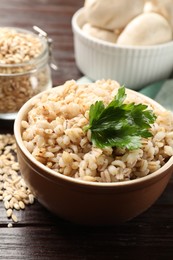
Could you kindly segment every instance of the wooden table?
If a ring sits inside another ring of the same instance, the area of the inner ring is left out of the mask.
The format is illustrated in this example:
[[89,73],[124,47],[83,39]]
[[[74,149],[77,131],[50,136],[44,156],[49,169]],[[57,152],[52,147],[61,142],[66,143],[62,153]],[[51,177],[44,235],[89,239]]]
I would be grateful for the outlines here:
[[[20,221],[11,228],[7,227],[8,222],[4,208],[2,203],[0,203],[0,259],[16,259],[26,260],[30,259],[35,260],[58,259],[90,260],[97,259],[101,260],[118,259],[172,259],[173,255],[173,177],[160,199],[148,210],[133,220],[119,226],[111,227],[86,227],[74,225],[56,217],[49,212],[37,202],[33,205],[20,212],[18,217]],[[69,79],[77,79],[82,76],[75,64],[73,46],[73,37],[71,27],[71,18],[74,12],[83,5],[83,0],[0,0],[0,26],[15,26],[31,30],[34,24],[45,30],[54,41],[54,57],[58,61],[59,69],[57,72],[53,72],[53,84],[56,85],[63,83]],[[12,132],[13,126],[13,122],[0,121],[0,133]]]

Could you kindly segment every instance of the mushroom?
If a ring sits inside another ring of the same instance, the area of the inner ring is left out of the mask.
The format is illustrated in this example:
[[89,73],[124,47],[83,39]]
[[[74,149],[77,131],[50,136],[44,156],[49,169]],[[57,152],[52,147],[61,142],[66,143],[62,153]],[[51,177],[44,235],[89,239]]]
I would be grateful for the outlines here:
[[164,43],[172,40],[173,36],[172,35],[172,30],[170,25],[168,21],[161,15],[157,13],[148,12],[140,15],[134,18],[125,28],[120,35],[117,40],[117,44],[122,45],[152,45]]
[[136,16],[142,13],[144,5],[144,0],[90,0],[85,0],[84,6],[85,10],[86,21],[90,23],[93,26],[99,27],[100,28],[110,30],[114,30],[122,28],[124,28],[128,22]]
[[115,43],[117,39],[118,35],[115,32],[99,28],[91,25],[92,24],[86,23],[82,28],[83,30],[86,34],[99,39],[110,42]]
[[164,16],[170,23],[172,27],[172,31],[173,29],[173,0],[149,0],[145,3],[144,8],[144,12],[156,12]]

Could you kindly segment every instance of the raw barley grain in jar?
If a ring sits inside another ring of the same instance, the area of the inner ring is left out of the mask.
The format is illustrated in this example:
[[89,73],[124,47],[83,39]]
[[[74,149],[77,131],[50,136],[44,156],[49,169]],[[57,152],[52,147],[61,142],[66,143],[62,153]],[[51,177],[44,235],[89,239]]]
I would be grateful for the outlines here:
[[18,111],[25,102],[33,96],[42,91],[52,87],[51,74],[49,63],[49,46],[46,38],[38,35],[29,31],[13,27],[1,27],[0,30],[0,119],[14,119]]

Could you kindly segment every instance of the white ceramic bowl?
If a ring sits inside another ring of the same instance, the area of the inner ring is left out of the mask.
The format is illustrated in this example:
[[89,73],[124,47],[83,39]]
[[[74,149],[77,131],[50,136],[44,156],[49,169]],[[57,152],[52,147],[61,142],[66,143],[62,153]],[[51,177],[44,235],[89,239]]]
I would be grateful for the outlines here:
[[115,79],[121,84],[132,89],[139,89],[149,84],[169,77],[173,69],[173,41],[163,44],[152,46],[121,46],[97,39],[87,35],[83,32],[81,28],[85,22],[84,8],[80,8],[73,16],[72,21],[72,27],[74,35],[74,44],[76,64],[81,72],[93,80],[103,79]]

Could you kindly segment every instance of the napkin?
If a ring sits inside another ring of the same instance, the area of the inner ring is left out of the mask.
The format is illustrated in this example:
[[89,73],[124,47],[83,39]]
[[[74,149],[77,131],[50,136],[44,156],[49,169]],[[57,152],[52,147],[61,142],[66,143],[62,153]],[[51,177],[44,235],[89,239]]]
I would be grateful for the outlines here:
[[[167,80],[162,80],[149,85],[137,91],[153,99],[159,103],[167,109],[173,111],[173,79],[165,79]],[[77,82],[81,84],[90,83],[92,82],[92,80],[85,76],[84,76],[77,80]]]

